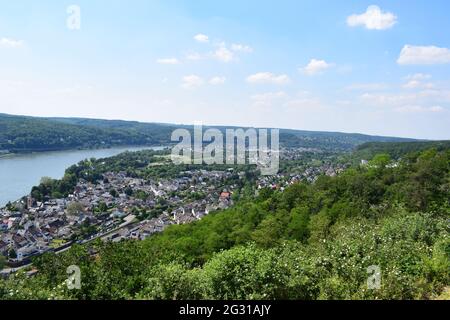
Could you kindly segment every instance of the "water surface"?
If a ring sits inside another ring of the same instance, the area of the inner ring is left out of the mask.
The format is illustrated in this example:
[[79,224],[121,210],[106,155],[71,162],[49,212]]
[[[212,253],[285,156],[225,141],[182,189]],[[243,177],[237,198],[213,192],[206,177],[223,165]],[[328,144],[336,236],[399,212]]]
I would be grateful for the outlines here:
[[32,187],[39,184],[40,179],[45,176],[57,179],[62,178],[66,168],[83,160],[89,158],[101,158],[110,157],[126,151],[137,151],[147,149],[151,149],[158,150],[164,147],[117,147],[106,149],[77,150],[23,154],[15,155],[8,157],[0,158],[0,207],[2,207],[9,201],[14,201],[29,193]]

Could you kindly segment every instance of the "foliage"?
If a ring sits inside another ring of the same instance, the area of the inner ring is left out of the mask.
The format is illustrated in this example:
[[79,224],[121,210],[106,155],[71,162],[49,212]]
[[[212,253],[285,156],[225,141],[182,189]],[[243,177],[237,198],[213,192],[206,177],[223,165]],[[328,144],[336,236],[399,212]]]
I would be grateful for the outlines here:
[[[0,114],[0,150],[6,150],[10,152],[33,152],[88,148],[103,148],[113,146],[146,145],[166,145],[171,144],[171,133],[176,129],[183,128],[188,130],[192,133],[194,127],[153,123],[142,123],[134,121],[107,120],[72,118],[41,118]],[[366,142],[375,141],[407,141],[408,139],[368,136],[369,135],[324,132],[316,132],[281,129],[280,134],[280,143],[286,147],[320,148],[330,150],[350,151],[356,146]],[[217,127],[225,134],[226,127]]]
[[83,213],[84,209],[84,207],[81,203],[77,202],[73,202],[68,205],[66,210],[68,215],[75,216],[80,214]]
[[419,153],[423,151],[435,148],[442,151],[450,148],[450,141],[421,141],[399,142],[379,142],[367,142],[360,145],[356,148],[356,152],[353,156],[358,159],[372,159],[375,155],[384,153],[389,155],[392,159],[398,159],[406,155],[414,153]]
[[0,255],[0,270],[1,270],[5,267],[6,263],[6,258],[2,255]]
[[[353,168],[336,177],[320,177],[315,184],[297,183],[283,191],[262,190],[256,199],[241,200],[232,208],[211,214],[192,224],[170,226],[166,230],[143,241],[126,241],[119,243],[103,243],[99,241],[88,245],[76,246],[60,254],[47,254],[36,259],[34,265],[40,272],[33,278],[16,277],[6,281],[0,280],[0,298],[117,299],[428,299],[438,297],[450,283],[450,245],[448,220],[450,215],[450,151],[432,149],[406,157],[395,166],[389,165],[391,161],[386,155],[376,157],[370,166]],[[62,286],[66,278],[66,267],[77,264],[82,271],[82,289],[69,291]],[[369,266],[378,266],[381,271],[381,288],[373,290],[367,286]]]
[[0,150],[8,150],[11,152],[26,152],[49,151],[84,148],[94,148],[124,145],[149,145],[166,144],[170,142],[170,134],[175,127],[166,126],[158,124],[140,124],[136,122],[118,122],[103,120],[82,121],[74,119],[42,118],[19,116],[0,114]]

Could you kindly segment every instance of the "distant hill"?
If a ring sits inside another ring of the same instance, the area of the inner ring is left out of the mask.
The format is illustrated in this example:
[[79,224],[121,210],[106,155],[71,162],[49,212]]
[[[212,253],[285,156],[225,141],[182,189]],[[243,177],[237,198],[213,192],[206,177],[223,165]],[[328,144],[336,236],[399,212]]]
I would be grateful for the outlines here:
[[153,124],[140,124],[136,122],[112,121],[85,119],[43,118],[19,116],[15,116],[0,114],[0,150],[8,150],[12,152],[48,151],[69,149],[86,148],[93,148],[126,145],[155,145],[168,143],[173,128],[165,125]]
[[354,154],[354,158],[365,159],[371,159],[377,154],[385,153],[390,155],[394,159],[398,159],[407,154],[421,152],[431,148],[435,148],[439,151],[450,149],[450,141],[421,141],[399,142],[368,142],[358,146]]
[[[160,145],[169,144],[172,131],[180,127],[192,130],[193,126],[155,123],[144,123],[135,121],[107,120],[79,118],[46,118],[0,114],[0,150],[7,150],[11,152],[32,152],[105,147],[127,145]],[[316,148],[339,151],[351,151],[357,146],[369,142],[394,142],[415,141],[411,139],[331,132],[321,132],[280,129],[280,144],[287,147],[297,147]],[[223,131],[226,127],[217,127]]]
[[413,139],[393,137],[374,136],[356,133],[324,132],[316,131],[309,131],[285,129],[280,129],[280,143],[285,146],[292,147],[302,147],[319,148],[328,150],[343,151],[351,151],[355,149],[355,147],[368,142],[398,142],[417,141]]

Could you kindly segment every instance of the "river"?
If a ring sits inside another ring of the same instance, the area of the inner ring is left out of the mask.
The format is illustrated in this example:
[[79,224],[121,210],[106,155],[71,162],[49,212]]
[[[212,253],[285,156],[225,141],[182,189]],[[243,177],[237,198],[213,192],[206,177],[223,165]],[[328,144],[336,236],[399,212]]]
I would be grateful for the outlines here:
[[66,168],[83,160],[89,158],[101,158],[110,157],[126,151],[137,151],[147,149],[161,150],[164,147],[113,147],[115,148],[103,149],[76,150],[13,155],[8,157],[0,158],[0,207],[2,207],[10,201],[14,201],[28,194],[33,186],[38,185],[41,178],[45,176],[57,179],[62,178]]

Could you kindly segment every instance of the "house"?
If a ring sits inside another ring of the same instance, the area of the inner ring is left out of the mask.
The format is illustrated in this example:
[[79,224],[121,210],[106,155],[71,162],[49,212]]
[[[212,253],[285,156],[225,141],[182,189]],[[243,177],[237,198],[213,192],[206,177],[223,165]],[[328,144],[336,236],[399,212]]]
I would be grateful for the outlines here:
[[220,200],[228,200],[232,197],[231,196],[230,192],[222,192],[220,195]]
[[55,220],[47,224],[51,228],[53,228],[57,229],[63,227],[65,225],[64,221],[63,221],[60,219],[55,219]]
[[23,247],[28,244],[28,243],[27,239],[22,236],[18,234],[14,234],[12,238],[12,239],[16,244],[19,247]]
[[120,219],[126,216],[126,214],[118,210],[116,210],[109,216],[112,218]]

